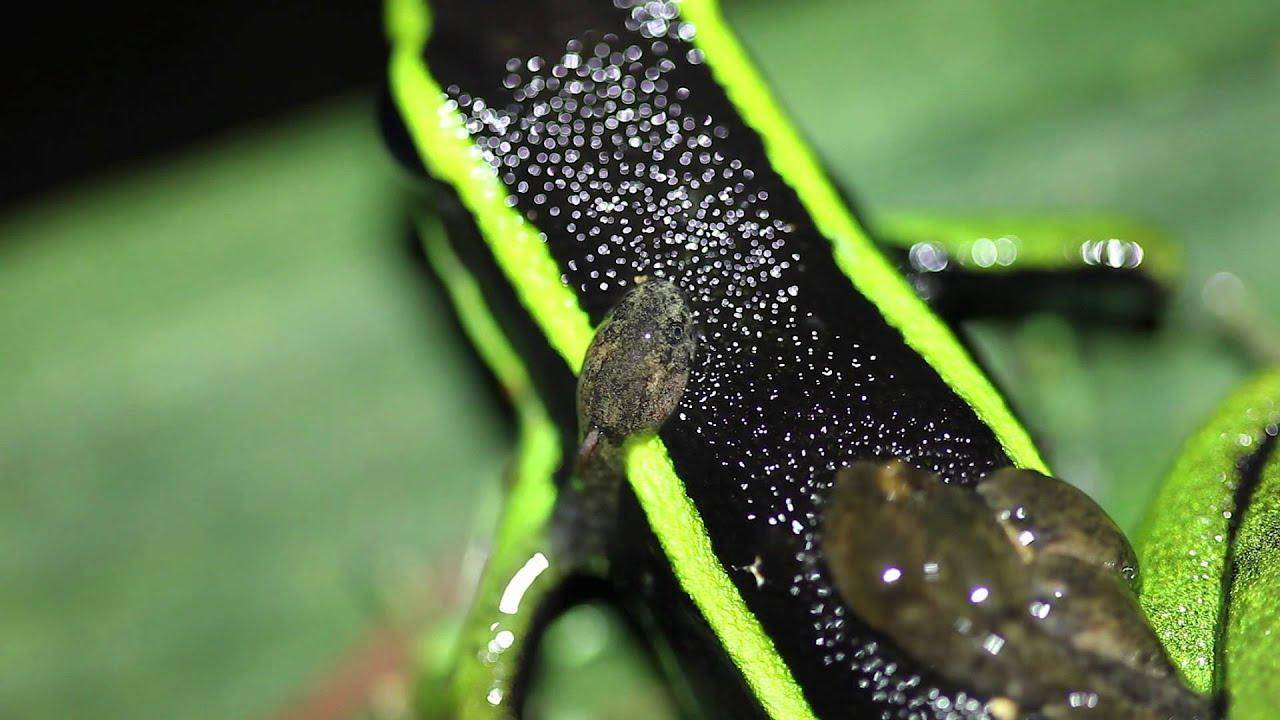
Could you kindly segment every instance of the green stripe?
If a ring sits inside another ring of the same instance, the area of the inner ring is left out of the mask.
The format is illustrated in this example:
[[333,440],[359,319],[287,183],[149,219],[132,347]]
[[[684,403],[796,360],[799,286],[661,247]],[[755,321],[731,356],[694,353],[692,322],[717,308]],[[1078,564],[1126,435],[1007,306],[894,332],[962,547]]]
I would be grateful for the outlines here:
[[390,0],[387,19],[398,24],[389,32],[394,42],[390,71],[391,88],[411,135],[431,174],[453,186],[462,202],[472,214],[495,257],[528,312],[537,321],[547,339],[575,373],[579,370],[592,336],[592,326],[574,291],[562,282],[560,271],[538,230],[505,202],[508,192],[472,142],[460,114],[445,104],[443,91],[430,74],[421,55],[430,27],[425,5],[413,0]]
[[716,555],[702,519],[675,471],[666,448],[659,438],[651,436],[630,444],[627,459],[628,477],[648,520],[665,552],[671,559],[676,576],[715,632],[769,716],[781,720],[806,720],[816,717],[785,662],[727,574]]
[[696,26],[695,44],[704,52],[705,61],[740,115],[760,136],[772,166],[795,192],[820,232],[832,242],[836,262],[860,293],[876,305],[888,323],[901,333],[906,343],[927,361],[948,385],[971,406],[980,419],[990,427],[1012,462],[1021,467],[1049,472],[1026,430],[1014,417],[1003,398],[941,320],[919,298],[875,246],[860,227],[811,152],[782,111],[731,30],[722,19],[716,0],[680,0],[681,15]]
[[553,477],[561,459],[561,448],[557,429],[533,389],[529,374],[522,361],[489,311],[481,287],[453,252],[444,236],[444,230],[437,217],[419,219],[419,232],[428,260],[442,279],[464,331],[515,407],[519,430],[515,477],[498,530],[496,552],[513,545],[512,539],[526,536],[544,525],[551,512],[556,494]]
[[1237,462],[1258,449],[1269,412],[1280,403],[1280,372],[1271,372],[1246,384],[1223,403],[1213,419],[1188,441],[1150,509],[1137,544],[1142,574],[1141,604],[1161,640],[1193,688],[1206,694],[1215,688],[1217,643],[1225,594],[1224,582],[1228,552],[1227,541],[1232,515],[1236,512]]

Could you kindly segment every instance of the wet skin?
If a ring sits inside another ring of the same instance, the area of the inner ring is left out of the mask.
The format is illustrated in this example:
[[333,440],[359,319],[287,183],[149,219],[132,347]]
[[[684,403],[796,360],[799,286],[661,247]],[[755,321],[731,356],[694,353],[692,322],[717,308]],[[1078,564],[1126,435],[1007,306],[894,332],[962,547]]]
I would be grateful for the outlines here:
[[1135,593],[1139,587],[1136,556],[1127,539],[1106,513],[1085,494],[1067,483],[1051,480],[1038,482],[1036,474],[1002,469],[994,473],[977,486],[977,491],[992,509],[1016,548],[1026,557],[1061,555],[1120,574],[1132,583]]
[[856,463],[840,472],[823,520],[823,551],[839,591],[849,608],[910,654],[949,677],[961,678],[989,696],[988,711],[998,718],[1209,718],[1209,708],[1201,699],[1183,688],[1155,636],[1146,626],[1123,570],[1134,568],[1132,549],[1110,519],[1084,494],[1061,481],[1029,471],[999,469],[972,489],[949,485],[900,461]]

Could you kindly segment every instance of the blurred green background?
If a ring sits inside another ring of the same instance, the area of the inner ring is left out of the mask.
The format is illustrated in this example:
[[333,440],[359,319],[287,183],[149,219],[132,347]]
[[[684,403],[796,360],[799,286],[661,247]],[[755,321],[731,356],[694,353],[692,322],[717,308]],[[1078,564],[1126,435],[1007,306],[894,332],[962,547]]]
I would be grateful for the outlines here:
[[[404,183],[376,137],[371,95],[356,93],[10,207],[0,222],[0,718],[199,719],[275,716],[335,672],[381,627],[407,628],[444,611],[465,542],[502,472],[511,437],[502,410],[404,235]],[[1280,315],[1280,13],[1272,1],[1097,3],[817,0],[791,3],[731,2],[727,12],[800,125],[871,215],[884,208],[972,211],[1110,210],[1144,216],[1172,230],[1185,248],[1189,271],[1169,326],[1153,335],[1068,327],[1052,319],[971,328],[979,349],[1045,446],[1057,473],[1088,488],[1131,530],[1181,440],[1250,369],[1251,361],[1209,324],[1199,302],[1204,279],[1221,270],[1239,275],[1262,314]],[[567,662],[593,667],[549,679],[566,689],[541,701],[558,717],[647,717],[661,701],[639,677],[636,694],[583,690],[583,678],[634,676],[634,659],[591,649],[618,632],[589,610],[559,630]]]

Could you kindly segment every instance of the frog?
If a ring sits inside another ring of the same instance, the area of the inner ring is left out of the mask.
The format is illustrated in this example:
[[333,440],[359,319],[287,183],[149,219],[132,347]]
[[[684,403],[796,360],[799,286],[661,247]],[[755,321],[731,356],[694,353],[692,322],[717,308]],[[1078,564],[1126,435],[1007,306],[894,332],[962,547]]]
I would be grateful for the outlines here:
[[[1239,482],[1204,481],[1204,459],[1230,477],[1270,465],[1271,398],[1280,398],[1280,382],[1258,381],[1188,452],[1135,552],[1100,510],[1051,473],[1035,442],[963,339],[962,320],[1028,307],[1140,327],[1160,311],[1169,283],[1158,241],[1105,220],[870,216],[830,178],[782,109],[711,0],[504,3],[390,0],[386,13],[392,50],[382,119],[389,147],[415,180],[412,202],[417,235],[469,338],[498,379],[518,418],[518,450],[488,561],[448,652],[424,669],[418,703],[424,717],[493,720],[522,717],[540,641],[550,621],[577,603],[597,599],[615,608],[639,634],[691,716],[782,719],[893,718],[961,720],[1076,717],[1245,718],[1267,692],[1265,653],[1232,652],[1222,628],[1270,622],[1260,600],[1223,622],[1228,595],[1266,597],[1265,520],[1238,520],[1273,492],[1262,470]],[[942,586],[902,576],[907,623],[866,578],[874,560],[909,551],[908,561],[942,557],[959,571]],[[644,332],[655,314],[645,306],[680,332]],[[1223,583],[1237,566],[1250,569],[1228,592]],[[1236,535],[1252,553],[1236,561]],[[890,502],[885,486],[911,499]]]

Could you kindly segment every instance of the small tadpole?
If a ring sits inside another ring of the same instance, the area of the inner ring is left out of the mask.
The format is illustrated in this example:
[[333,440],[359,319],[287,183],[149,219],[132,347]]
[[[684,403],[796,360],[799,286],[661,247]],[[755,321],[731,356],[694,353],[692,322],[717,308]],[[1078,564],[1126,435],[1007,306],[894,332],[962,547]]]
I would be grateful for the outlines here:
[[619,446],[633,435],[657,430],[675,410],[684,392],[692,367],[698,341],[692,310],[675,283],[659,278],[647,278],[622,296],[600,325],[586,353],[577,386],[578,424],[584,435],[577,457],[578,470],[595,455],[600,444]]

